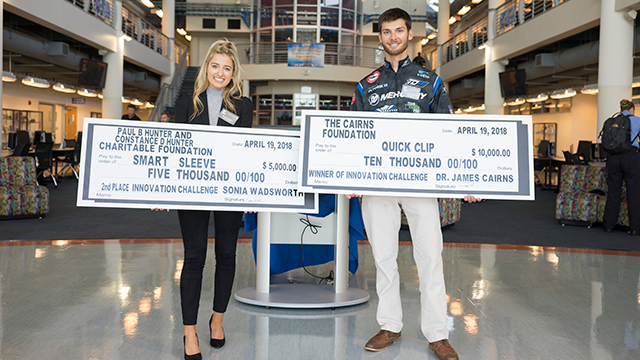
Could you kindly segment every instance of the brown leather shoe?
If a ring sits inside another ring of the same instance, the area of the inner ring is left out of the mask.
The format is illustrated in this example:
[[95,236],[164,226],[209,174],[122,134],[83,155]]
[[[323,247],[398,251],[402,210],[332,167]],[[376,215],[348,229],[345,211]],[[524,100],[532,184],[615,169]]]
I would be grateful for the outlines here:
[[460,360],[456,352],[449,343],[447,339],[443,339],[438,341],[429,343],[429,349],[437,355],[438,360]]
[[392,343],[398,343],[401,339],[401,332],[395,333],[390,331],[384,330],[380,330],[376,335],[369,340],[365,346],[365,349],[371,351],[380,351],[385,349]]

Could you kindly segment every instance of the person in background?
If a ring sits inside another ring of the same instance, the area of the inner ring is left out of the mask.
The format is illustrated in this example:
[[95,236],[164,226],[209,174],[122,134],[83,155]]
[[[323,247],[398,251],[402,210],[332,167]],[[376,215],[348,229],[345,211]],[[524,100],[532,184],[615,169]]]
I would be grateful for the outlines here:
[[[243,96],[243,83],[240,77],[240,64],[236,48],[233,43],[226,40],[219,40],[212,44],[207,53],[196,79],[192,96],[182,92],[177,101],[175,107],[175,123],[198,124],[204,126],[221,126],[252,127],[253,107],[251,100]],[[202,358],[195,329],[196,325],[202,284],[203,270],[206,258],[209,222],[211,211],[191,210],[178,210],[178,216],[183,239],[184,251],[184,263],[180,280],[180,290],[182,314],[184,328],[185,360],[198,360]],[[225,343],[225,334],[221,324],[230,298],[235,274],[236,250],[238,235],[242,222],[243,213],[236,211],[213,211],[215,230],[215,268],[213,314],[209,322],[210,334],[210,345],[215,348],[221,348]]]
[[[380,351],[401,340],[402,321],[403,315],[400,294],[400,282],[397,263],[398,249],[398,236],[401,224],[401,205],[405,212],[411,233],[415,261],[420,282],[421,330],[429,343],[428,348],[435,353],[439,360],[458,360],[457,353],[448,341],[449,332],[446,326],[447,304],[442,259],[443,244],[438,203],[436,198],[422,198],[362,195],[362,210],[365,226],[376,266],[376,289],[379,299],[377,311],[377,319],[381,330],[366,343],[365,350]],[[453,113],[444,85],[439,76],[410,61],[407,48],[409,42],[413,37],[410,14],[399,8],[393,8],[385,11],[379,18],[379,39],[385,51],[385,63],[358,83],[352,100],[351,111],[382,111],[436,113]],[[425,83],[421,87],[413,87],[410,79],[419,79]],[[402,93],[407,95],[384,98],[385,93]],[[481,199],[468,195],[464,199],[473,202]],[[361,195],[351,193],[348,198]]]
[[163,111],[160,116],[160,122],[170,122],[170,116],[168,112],[167,111]]
[[414,57],[413,62],[420,66],[424,67],[426,63],[425,59],[423,58],[420,52],[419,51],[416,57]]
[[136,106],[132,104],[128,104],[127,109],[127,114],[124,114],[121,118],[121,119],[126,120],[135,120],[140,121],[141,119],[135,114],[136,110]]
[[616,226],[621,204],[622,186],[623,180],[626,184],[627,198],[630,233],[633,237],[640,235],[640,159],[638,137],[640,130],[640,118],[635,115],[635,106],[631,101],[624,99],[620,101],[621,113],[629,117],[631,128],[631,135],[632,147],[627,153],[608,154],[606,166],[607,174],[607,185],[608,189],[603,221],[603,230],[606,232],[612,232],[613,228]]

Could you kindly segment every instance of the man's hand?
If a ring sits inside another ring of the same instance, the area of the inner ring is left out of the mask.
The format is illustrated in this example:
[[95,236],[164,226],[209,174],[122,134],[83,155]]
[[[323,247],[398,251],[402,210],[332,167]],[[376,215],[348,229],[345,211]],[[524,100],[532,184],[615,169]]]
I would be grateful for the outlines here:
[[169,212],[169,209],[157,208],[153,208],[150,210],[155,211],[163,211],[167,210],[165,211]]
[[344,195],[348,198],[346,199],[350,199],[354,197],[362,197],[362,195],[357,194],[353,193],[352,194],[348,194]]
[[482,201],[482,199],[481,198],[477,198],[471,195],[465,195],[464,200],[470,203]]

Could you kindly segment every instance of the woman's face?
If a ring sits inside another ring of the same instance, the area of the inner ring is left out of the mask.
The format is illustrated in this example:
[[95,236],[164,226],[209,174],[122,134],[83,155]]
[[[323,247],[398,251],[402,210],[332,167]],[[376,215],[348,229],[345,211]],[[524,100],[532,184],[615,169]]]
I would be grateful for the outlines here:
[[233,74],[233,63],[230,57],[226,55],[222,54],[215,54],[212,58],[208,65],[207,72],[207,76],[210,87],[216,90],[223,90],[230,82],[232,78]]

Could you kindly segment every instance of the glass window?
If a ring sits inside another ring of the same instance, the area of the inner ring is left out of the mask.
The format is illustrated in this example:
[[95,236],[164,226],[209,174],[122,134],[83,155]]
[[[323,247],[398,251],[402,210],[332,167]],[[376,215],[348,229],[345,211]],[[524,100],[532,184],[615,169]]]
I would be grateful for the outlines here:
[[334,96],[320,95],[319,105],[318,109],[321,110],[338,110],[338,97]]
[[273,4],[273,0],[260,0],[260,3],[262,7],[271,7]]
[[275,41],[278,42],[292,42],[293,40],[293,28],[276,28],[275,31]]
[[349,46],[354,44],[354,33],[352,33],[342,32],[341,36],[341,40],[340,43],[344,46]]
[[273,26],[272,21],[273,12],[272,7],[267,7],[269,8],[261,8],[259,12],[259,21],[260,27],[269,27]]
[[312,4],[317,5],[317,0],[297,0],[297,3],[300,4]]
[[293,5],[294,3],[294,1],[292,0],[276,0],[276,6],[283,5]]
[[340,96],[340,110],[342,111],[346,111],[350,110],[350,108],[352,100],[353,97]]
[[270,94],[268,95],[260,95],[258,102],[258,112],[259,110],[258,119],[258,125],[271,125],[272,101],[272,95]]
[[274,107],[275,125],[292,125],[293,105],[293,94],[283,95],[276,94],[274,97]]
[[317,29],[313,28],[298,28],[297,31],[297,42],[308,42],[315,43],[317,38]]
[[339,25],[339,10],[336,8],[321,7],[321,21],[320,25],[322,26],[333,27],[338,27]]
[[344,9],[355,10],[355,0],[342,0],[342,6]]
[[293,26],[293,22],[294,6],[277,6],[275,13],[275,26]]
[[297,11],[297,25],[317,25],[317,6],[298,6]]
[[342,28],[345,29],[353,30],[355,25],[355,13],[352,11],[343,10],[342,13]]
[[[326,43],[338,43],[338,30],[326,29],[322,29],[320,30],[320,34],[321,38],[320,41]],[[324,50],[327,51],[327,49]]]

